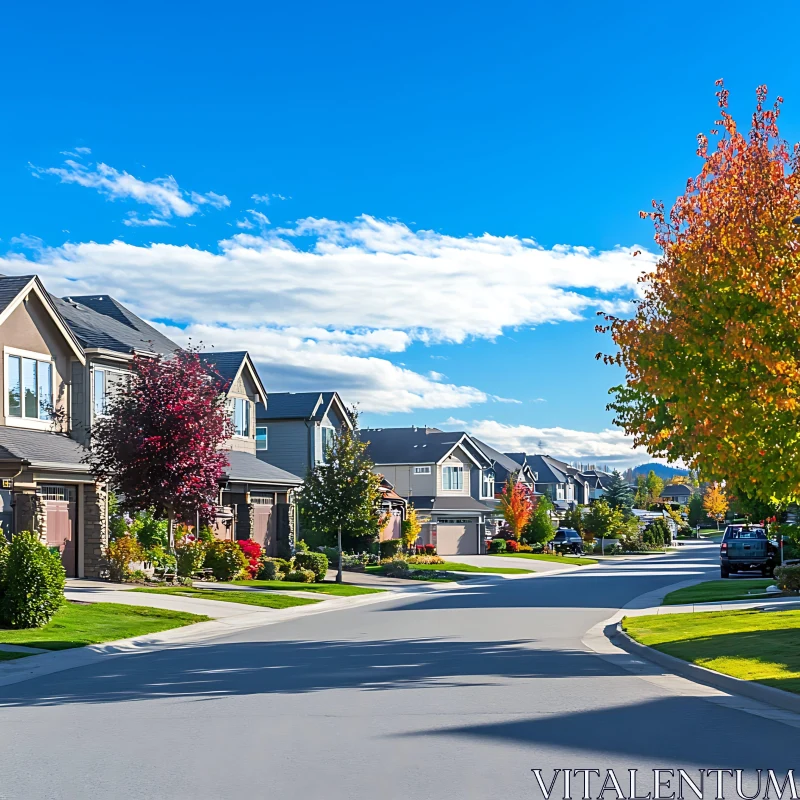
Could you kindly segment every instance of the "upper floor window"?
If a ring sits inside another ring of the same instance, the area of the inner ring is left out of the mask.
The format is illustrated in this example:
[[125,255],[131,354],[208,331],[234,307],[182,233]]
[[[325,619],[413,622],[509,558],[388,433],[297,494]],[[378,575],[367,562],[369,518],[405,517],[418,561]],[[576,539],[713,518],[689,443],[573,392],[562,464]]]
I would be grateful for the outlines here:
[[38,359],[8,354],[6,367],[8,402],[8,416],[13,417],[49,421],[53,416],[53,369],[52,362]]
[[442,489],[448,491],[455,491],[463,489],[463,474],[464,470],[463,466],[444,466],[442,469]]
[[231,405],[231,415],[234,431],[234,435],[246,438],[250,438],[250,400],[243,398],[234,398],[230,401]]
[[559,500],[564,500],[564,485],[562,484],[558,484],[556,488],[556,499]]
[[255,439],[257,451],[266,451],[268,448],[268,428],[265,426],[257,426]]
[[413,469],[413,474],[418,475],[431,475],[431,466],[415,466]]
[[495,478],[494,473],[490,470],[484,470],[482,474],[481,495],[482,498],[493,498],[495,494]]
[[324,462],[328,451],[333,445],[335,438],[335,429],[331,427],[322,427],[321,430],[322,458]]
[[109,403],[113,398],[122,381],[127,377],[128,373],[118,370],[95,366],[92,371],[92,408],[94,416],[104,416],[108,413]]

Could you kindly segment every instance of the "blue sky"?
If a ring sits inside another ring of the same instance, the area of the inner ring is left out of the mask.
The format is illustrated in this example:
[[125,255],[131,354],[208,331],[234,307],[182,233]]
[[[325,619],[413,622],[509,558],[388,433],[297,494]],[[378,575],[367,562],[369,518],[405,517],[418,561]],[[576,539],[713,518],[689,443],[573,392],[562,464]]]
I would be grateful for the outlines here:
[[749,115],[757,83],[786,98],[781,130],[791,142],[800,139],[800,64],[779,34],[800,23],[797,3],[773,3],[768,26],[753,19],[752,5],[729,3],[723,13],[680,1],[665,7],[631,2],[497,3],[138,3],[133,6],[79,2],[15,4],[6,11],[1,67],[6,114],[0,133],[0,167],[5,185],[0,216],[0,253],[3,272],[38,271],[57,294],[109,292],[173,332],[224,349],[252,349],[269,389],[339,388],[346,400],[359,400],[365,424],[449,424],[469,428],[505,447],[542,448],[565,457],[622,464],[641,460],[611,428],[606,391],[621,376],[592,359],[605,343],[593,330],[597,307],[618,308],[631,297],[639,264],[629,254],[636,245],[649,249],[652,231],[637,215],[653,197],[672,200],[697,168],[694,137],[715,121],[714,79],[724,76],[738,117]]

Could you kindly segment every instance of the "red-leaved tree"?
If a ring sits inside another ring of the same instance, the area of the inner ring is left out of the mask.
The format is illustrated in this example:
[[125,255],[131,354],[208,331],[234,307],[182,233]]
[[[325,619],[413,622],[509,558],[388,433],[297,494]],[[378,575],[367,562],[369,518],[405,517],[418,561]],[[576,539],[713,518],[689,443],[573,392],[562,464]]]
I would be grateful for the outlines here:
[[529,521],[534,509],[532,493],[530,488],[516,481],[511,476],[503,488],[499,502],[499,506],[508,525],[515,538],[520,539],[522,531]]
[[119,491],[121,508],[130,511],[153,510],[156,515],[170,520],[170,547],[173,543],[173,523],[175,519],[194,520],[197,514],[205,522],[213,520],[219,489],[219,480],[227,463],[226,455],[220,448],[231,434],[231,420],[217,382],[195,351],[180,351],[169,358],[138,356],[133,359],[129,379],[120,385],[115,395],[109,399],[107,415],[95,419],[91,433],[90,451],[86,459],[98,480],[106,481]]

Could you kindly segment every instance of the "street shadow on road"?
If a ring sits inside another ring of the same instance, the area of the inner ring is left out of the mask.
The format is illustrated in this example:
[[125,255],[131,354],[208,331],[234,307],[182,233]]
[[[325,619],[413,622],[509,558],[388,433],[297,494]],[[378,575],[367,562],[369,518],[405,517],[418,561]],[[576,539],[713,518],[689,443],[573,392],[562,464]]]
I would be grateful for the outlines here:
[[[537,751],[547,752],[547,761],[553,763],[552,751],[561,749],[570,755],[561,766],[565,768],[590,766],[574,759],[576,752],[586,752],[594,757],[590,767],[601,767],[597,755],[604,752],[609,760],[620,758],[645,758],[654,766],[674,768],[695,765],[700,768],[779,769],[784,771],[796,766],[796,737],[791,729],[773,721],[691,698],[675,696],[616,706],[497,723],[479,724],[450,728],[425,729],[401,735],[405,737],[439,736],[478,740],[487,743],[531,746],[531,768],[542,765],[534,761]],[[731,784],[731,792],[724,797],[736,797]],[[747,793],[752,794],[748,778]]]
[[343,688],[370,691],[488,685],[513,679],[587,677],[622,674],[618,668],[586,651],[545,649],[528,640],[486,642],[443,638],[413,639],[346,641],[276,641],[217,644],[166,650],[148,654],[117,656],[98,664],[0,688],[0,707],[106,703],[171,698],[206,700],[218,697],[284,693],[304,693]]

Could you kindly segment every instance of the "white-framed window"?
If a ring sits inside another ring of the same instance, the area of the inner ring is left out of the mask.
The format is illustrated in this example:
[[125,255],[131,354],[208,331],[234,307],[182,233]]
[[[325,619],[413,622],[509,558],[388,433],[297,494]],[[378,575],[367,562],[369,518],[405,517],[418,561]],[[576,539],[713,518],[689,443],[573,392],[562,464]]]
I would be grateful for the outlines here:
[[415,466],[413,469],[413,475],[431,475],[431,466]]
[[48,422],[53,418],[53,394],[54,372],[52,360],[45,356],[36,357],[37,354],[30,354],[7,352],[5,369],[7,390],[6,399],[6,416],[10,418]]
[[458,491],[463,490],[463,476],[464,470],[463,466],[444,466],[442,469],[442,489],[445,491]]
[[326,459],[327,453],[330,447],[332,447],[335,439],[336,432],[333,427],[322,426],[321,429],[321,443],[322,451],[321,456],[323,463]]
[[564,484],[557,484],[556,489],[556,500],[564,500]]
[[481,493],[481,497],[484,499],[494,498],[495,492],[495,480],[494,472],[490,470],[485,470],[482,472]]
[[268,448],[268,430],[267,426],[256,426],[256,432],[255,439],[257,451],[266,451]]
[[95,417],[107,415],[110,401],[114,396],[122,381],[127,378],[128,372],[101,366],[93,366],[91,377],[92,382],[91,393],[92,410]]
[[251,418],[250,408],[251,402],[245,398],[231,398],[229,401],[230,412],[235,436],[246,438],[250,438],[250,416]]

